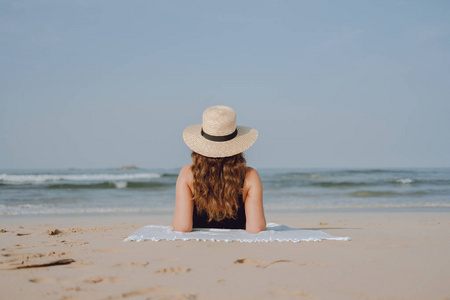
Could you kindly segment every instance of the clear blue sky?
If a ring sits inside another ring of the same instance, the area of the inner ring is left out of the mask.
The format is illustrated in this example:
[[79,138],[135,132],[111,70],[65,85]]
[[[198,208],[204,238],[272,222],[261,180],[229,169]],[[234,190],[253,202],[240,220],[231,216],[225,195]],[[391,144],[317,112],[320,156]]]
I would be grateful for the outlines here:
[[250,165],[257,167],[450,167],[450,1],[103,1],[0,1],[0,168],[116,167],[133,163],[142,167],[179,167],[190,162],[190,152],[182,140],[182,130],[188,125],[201,123],[202,110],[213,105],[229,105],[237,111],[238,124],[256,127],[260,138],[246,154]]

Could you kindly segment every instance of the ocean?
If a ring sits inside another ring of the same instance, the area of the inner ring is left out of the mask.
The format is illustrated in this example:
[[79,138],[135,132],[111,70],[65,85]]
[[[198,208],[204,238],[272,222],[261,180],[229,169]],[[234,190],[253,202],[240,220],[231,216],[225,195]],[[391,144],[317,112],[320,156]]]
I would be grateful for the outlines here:
[[[147,213],[152,214],[173,213],[175,198],[175,186],[179,169],[142,169],[130,170],[108,169],[59,169],[57,170],[0,170],[0,216],[29,215],[95,214]],[[383,169],[262,169],[258,170],[264,186],[264,205],[266,211],[286,212],[316,210],[360,209],[427,209],[450,210],[450,168]]]

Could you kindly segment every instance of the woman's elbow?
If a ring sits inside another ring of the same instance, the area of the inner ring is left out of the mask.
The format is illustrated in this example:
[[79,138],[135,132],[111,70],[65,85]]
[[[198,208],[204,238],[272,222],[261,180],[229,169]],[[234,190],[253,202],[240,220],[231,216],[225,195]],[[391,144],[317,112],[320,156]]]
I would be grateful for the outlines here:
[[247,232],[255,234],[266,230],[266,226],[262,224],[261,225],[255,226],[246,226],[246,230]]
[[174,223],[173,229],[174,231],[181,232],[191,232],[192,230],[192,226],[182,225],[175,225]]

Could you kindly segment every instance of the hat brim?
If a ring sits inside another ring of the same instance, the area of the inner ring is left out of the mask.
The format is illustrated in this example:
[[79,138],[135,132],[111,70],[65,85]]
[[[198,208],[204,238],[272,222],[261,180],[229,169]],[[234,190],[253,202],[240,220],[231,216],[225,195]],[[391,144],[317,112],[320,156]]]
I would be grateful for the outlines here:
[[237,126],[237,136],[231,140],[223,142],[216,142],[208,140],[202,136],[201,132],[202,128],[201,124],[186,127],[183,133],[183,139],[188,147],[195,152],[207,157],[227,157],[235,155],[245,151],[246,150],[251,147],[258,137],[258,131],[252,128],[244,126]]

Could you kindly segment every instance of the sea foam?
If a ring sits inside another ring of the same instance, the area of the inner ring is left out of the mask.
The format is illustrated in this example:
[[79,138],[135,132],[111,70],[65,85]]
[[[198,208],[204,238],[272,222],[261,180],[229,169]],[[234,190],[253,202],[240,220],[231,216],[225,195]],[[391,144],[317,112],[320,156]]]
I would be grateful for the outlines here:
[[410,184],[414,182],[415,181],[409,178],[405,178],[403,179],[397,179],[396,181],[397,183],[406,184]]
[[127,186],[127,182],[125,181],[117,181],[119,182],[114,182],[114,183],[117,189],[118,188],[126,188]]
[[0,181],[4,183],[18,184],[22,184],[26,183],[31,184],[37,184],[46,182],[69,181],[123,181],[141,179],[147,179],[158,178],[162,175],[155,173],[136,173],[134,174],[81,174],[77,175],[55,174],[23,175],[1,174],[0,177]]

